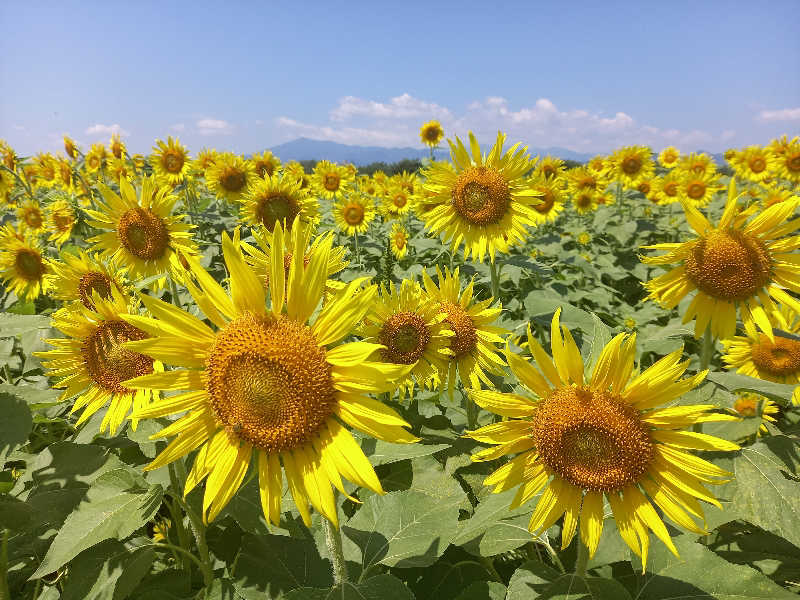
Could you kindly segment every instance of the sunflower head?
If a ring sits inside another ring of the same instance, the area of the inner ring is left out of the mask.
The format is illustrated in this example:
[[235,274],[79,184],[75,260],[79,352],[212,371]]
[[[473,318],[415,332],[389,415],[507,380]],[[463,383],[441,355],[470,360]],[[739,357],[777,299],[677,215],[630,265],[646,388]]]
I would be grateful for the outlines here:
[[312,180],[317,193],[326,198],[333,198],[342,193],[348,190],[353,179],[353,175],[350,169],[345,166],[339,165],[323,160],[316,164],[313,173]]
[[157,140],[150,158],[150,162],[157,178],[167,184],[172,185],[176,185],[182,182],[188,173],[190,165],[189,155],[186,148],[180,144],[179,139],[168,136],[167,143],[161,140]]
[[229,202],[240,201],[248,190],[249,185],[255,182],[255,170],[252,163],[233,153],[223,153],[216,156],[215,162],[206,169],[205,173],[206,183],[208,187],[218,198],[222,198]]
[[50,234],[48,239],[60,246],[68,240],[71,234],[77,219],[74,208],[70,202],[62,197],[49,204],[47,216],[47,229]]
[[65,151],[68,156],[74,160],[77,156],[79,151],[77,145],[74,140],[67,135],[63,135],[63,139]]
[[634,190],[641,179],[652,177],[654,173],[654,164],[651,155],[652,154],[650,148],[645,146],[631,146],[624,147],[614,152],[609,159],[609,177],[618,180],[623,186]]
[[287,228],[298,218],[304,222],[317,222],[319,206],[318,201],[307,193],[296,179],[279,172],[271,176],[267,175],[254,181],[243,197],[242,202],[241,219],[250,226],[263,225],[268,231],[272,231],[277,223],[284,223]]
[[119,159],[124,158],[127,152],[126,146],[121,140],[120,133],[113,133],[109,145],[109,149],[114,158]]
[[84,163],[86,170],[90,173],[97,173],[104,165],[107,158],[107,153],[103,144],[95,143],[91,147],[85,156]]
[[440,123],[436,120],[431,120],[421,126],[419,134],[422,143],[432,148],[437,146],[443,137],[444,135],[444,131]]
[[766,148],[757,145],[753,145],[745,148],[734,157],[731,164],[737,176],[744,180],[759,183],[773,177],[778,169],[778,161],[775,155]]
[[281,168],[281,162],[279,158],[273,155],[272,151],[266,150],[262,153],[257,153],[252,156],[250,161],[254,168],[256,175],[260,177],[265,177],[274,175],[276,171]]
[[43,285],[44,277],[48,270],[43,254],[42,248],[35,236],[30,233],[18,235],[11,235],[6,229],[0,240],[0,277],[9,289],[13,291],[17,296],[25,301],[33,300],[40,295]]
[[373,221],[376,213],[374,201],[370,198],[358,193],[350,193],[339,198],[332,207],[332,212],[337,228],[348,235],[352,235],[365,232]]
[[404,258],[408,251],[408,246],[409,234],[407,229],[401,223],[393,223],[390,234],[390,244],[393,255],[398,259]]
[[661,166],[668,169],[671,169],[677,165],[680,158],[680,153],[678,149],[672,146],[668,146],[661,151],[658,156],[658,161]]

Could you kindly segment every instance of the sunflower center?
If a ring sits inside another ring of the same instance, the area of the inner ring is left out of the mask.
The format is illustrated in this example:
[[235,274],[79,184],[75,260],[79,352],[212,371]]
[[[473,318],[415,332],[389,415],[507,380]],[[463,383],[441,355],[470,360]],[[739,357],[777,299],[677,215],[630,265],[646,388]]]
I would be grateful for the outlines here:
[[555,203],[555,194],[550,190],[545,190],[541,197],[541,202],[533,207],[536,211],[542,214],[548,214],[553,207]]
[[394,233],[394,242],[396,247],[401,250],[406,246],[407,240],[405,233],[401,232]]
[[800,172],[800,153],[796,153],[786,159],[786,165],[789,171],[796,172]]
[[470,223],[481,226],[497,223],[503,218],[508,211],[511,201],[511,196],[507,181],[497,169],[480,166],[469,168],[460,174],[452,190],[452,203],[455,210],[460,216]]
[[176,150],[168,150],[164,153],[163,160],[163,165],[166,171],[174,174],[178,173],[182,170],[184,163],[184,157],[182,153]]
[[664,156],[664,161],[669,164],[676,161],[678,157],[677,156],[674,152],[666,152]]
[[429,127],[425,129],[424,134],[425,139],[431,142],[435,142],[438,141],[440,135],[438,127]]
[[642,167],[642,161],[638,157],[632,156],[624,158],[621,164],[622,171],[627,175],[631,176],[637,174]]
[[97,294],[104,299],[109,299],[111,296],[111,287],[112,283],[109,277],[100,272],[92,271],[83,274],[78,283],[77,289],[79,297],[83,305],[90,309],[95,309],[92,297],[93,292]]
[[34,208],[30,208],[25,211],[24,218],[27,226],[35,229],[41,227],[43,222],[42,214],[38,209]]
[[714,231],[698,240],[686,259],[686,271],[688,276],[699,289],[715,298],[730,301],[749,298],[770,281],[772,263],[768,250],[760,240],[741,231],[731,229]]
[[688,197],[694,200],[698,200],[704,196],[706,191],[706,185],[700,182],[693,182],[688,185],[687,189],[687,193]]
[[586,208],[590,206],[592,202],[592,195],[588,193],[582,193],[577,196],[574,201],[576,205],[581,208]]
[[122,385],[124,381],[153,372],[153,359],[142,354],[125,349],[121,345],[125,342],[145,339],[149,336],[141,330],[123,321],[112,320],[102,322],[94,332],[84,340],[81,350],[85,365],[92,380],[107,391],[119,394],[132,393],[132,390]]
[[765,160],[761,157],[755,157],[748,162],[751,171],[755,173],[759,173],[763,172],[766,168],[767,164]]
[[228,192],[238,192],[245,186],[246,182],[245,174],[237,169],[231,169],[224,174],[220,179],[221,186]]
[[120,242],[131,254],[143,260],[154,260],[162,257],[169,243],[169,233],[163,219],[150,210],[141,207],[137,207],[127,211],[120,219],[117,231]]
[[397,194],[393,196],[393,203],[396,207],[401,209],[407,204],[407,200],[406,195],[401,193],[402,194]]
[[320,347],[309,327],[285,317],[261,317],[245,315],[232,322],[219,333],[206,361],[206,387],[215,415],[230,434],[271,453],[292,449],[309,440],[333,413],[336,403],[330,365],[326,361],[325,349]]
[[271,162],[265,161],[258,161],[256,164],[256,170],[262,177],[267,176],[272,176],[274,170],[274,166]]
[[99,156],[94,155],[89,157],[88,156],[88,161],[90,168],[95,168],[93,169],[99,168],[101,160]]
[[286,195],[278,193],[274,195],[262,198],[259,201],[256,208],[256,219],[260,222],[271,232],[277,222],[286,222],[288,227],[300,212],[300,207],[294,199]]
[[477,332],[471,317],[459,304],[446,302],[441,305],[439,312],[443,312],[447,314],[445,321],[449,324],[454,333],[450,340],[450,348],[454,354],[455,359],[474,352],[477,346]]
[[64,232],[69,230],[74,222],[74,218],[70,215],[64,212],[55,212],[53,215],[53,222],[56,229],[60,232]]
[[355,226],[360,225],[364,219],[364,209],[360,204],[353,203],[346,206],[343,212],[344,219],[348,225]]
[[340,185],[340,177],[336,174],[326,174],[323,179],[323,186],[327,191],[334,192],[338,190]]
[[28,281],[36,281],[40,280],[45,271],[45,267],[40,253],[34,250],[26,248],[21,248],[16,251],[15,263],[17,274],[22,278]]
[[533,419],[532,431],[540,457],[547,466],[569,482],[582,489],[596,491],[615,491],[637,481],[646,471],[654,455],[654,447],[647,428],[640,420],[638,410],[606,392],[585,387],[562,387],[555,390],[541,402]]
[[785,376],[800,372],[800,341],[784,337],[774,336],[775,343],[771,342],[765,335],[761,335],[759,343],[752,345],[751,354],[753,362],[759,370],[775,376]]
[[401,312],[393,315],[386,320],[378,337],[378,343],[387,346],[381,352],[384,361],[399,364],[413,364],[422,356],[427,345],[430,341],[430,332],[424,320],[414,312]]
[[645,181],[643,182],[642,182],[637,186],[637,190],[645,196],[649,194],[651,190],[651,185],[649,182]]
[[542,167],[542,172],[545,178],[548,179],[553,177],[557,175],[557,170],[555,166],[547,164]]

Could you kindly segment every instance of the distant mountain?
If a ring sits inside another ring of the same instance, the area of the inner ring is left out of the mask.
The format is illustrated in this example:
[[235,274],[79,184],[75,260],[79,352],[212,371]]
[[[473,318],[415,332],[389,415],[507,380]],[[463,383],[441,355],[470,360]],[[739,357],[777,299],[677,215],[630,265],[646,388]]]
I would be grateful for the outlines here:
[[[324,159],[340,163],[352,163],[358,166],[365,165],[375,162],[393,163],[405,159],[421,159],[429,156],[429,150],[408,147],[400,148],[391,148],[368,146],[347,145],[329,141],[317,140],[302,137],[270,148],[273,153],[283,161],[296,160],[320,160]],[[593,155],[575,152],[564,148],[551,147],[549,148],[529,148],[530,154],[542,156],[549,154],[560,158],[584,162],[589,160]],[[443,160],[449,156],[447,149],[443,148],[436,151],[436,157]]]

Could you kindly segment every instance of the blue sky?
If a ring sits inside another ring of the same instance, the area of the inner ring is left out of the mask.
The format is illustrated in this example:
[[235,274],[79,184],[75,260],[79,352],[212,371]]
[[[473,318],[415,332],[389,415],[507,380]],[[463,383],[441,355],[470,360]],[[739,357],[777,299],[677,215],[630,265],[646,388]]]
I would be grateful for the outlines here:
[[304,2],[298,3],[145,1],[0,3],[0,90],[0,135],[21,153],[61,149],[61,136],[66,132],[83,144],[108,140],[111,131],[120,131],[132,152],[148,152],[155,139],[175,134],[194,151],[206,146],[248,153],[302,136],[361,145],[420,146],[417,134],[421,122],[438,117],[449,136],[473,130],[486,142],[499,129],[533,147],[560,146],[579,151],[604,152],[623,144],[646,143],[657,149],[672,143],[686,150],[722,148],[767,142],[777,134],[800,134],[800,4],[797,0],[761,2],[506,2]]

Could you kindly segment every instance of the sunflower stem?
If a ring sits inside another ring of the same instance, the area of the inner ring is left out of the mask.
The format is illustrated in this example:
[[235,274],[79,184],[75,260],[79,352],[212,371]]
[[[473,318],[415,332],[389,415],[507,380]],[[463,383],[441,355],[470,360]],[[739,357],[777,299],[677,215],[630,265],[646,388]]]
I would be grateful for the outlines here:
[[326,540],[326,544],[331,556],[333,575],[335,584],[340,584],[348,581],[348,575],[342,547],[341,533],[338,527],[334,526],[326,517],[322,519]]
[[172,297],[172,303],[181,309],[182,306],[180,301],[178,292],[177,285],[173,277],[170,274],[169,278],[170,286],[170,290]]
[[0,545],[0,600],[10,600],[11,598],[8,582],[8,546],[9,530],[4,528],[2,532],[2,541]]
[[576,561],[575,566],[575,574],[580,577],[585,577],[586,575],[589,553],[588,548],[580,536],[578,536],[578,544]]
[[494,260],[491,260],[490,263],[491,287],[492,291],[492,295],[495,300],[499,300],[499,271],[497,266]]
[[712,335],[710,326],[708,326],[705,331],[702,344],[700,358],[700,369],[701,371],[709,368],[714,349],[714,339]]
[[[205,526],[201,517],[197,513],[189,504],[183,496],[181,490],[187,479],[187,472],[181,458],[170,464],[171,468],[174,464],[174,480],[173,477],[173,470],[170,468],[170,475],[172,487],[174,487],[174,497],[183,509],[189,519],[190,529],[194,537],[200,555],[200,559],[208,568],[208,572],[211,573],[211,563],[209,551],[205,536]],[[207,587],[213,583],[213,572],[211,580],[206,582]],[[204,570],[204,580],[206,576],[206,572]]]
[[354,234],[355,241],[355,245],[356,261],[360,268],[361,265],[360,251],[359,242],[359,238],[358,233],[356,230]]

